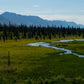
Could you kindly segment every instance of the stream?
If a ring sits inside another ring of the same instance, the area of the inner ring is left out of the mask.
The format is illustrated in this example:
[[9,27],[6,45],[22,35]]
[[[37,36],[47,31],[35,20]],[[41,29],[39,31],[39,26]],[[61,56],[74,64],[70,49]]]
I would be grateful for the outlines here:
[[57,43],[55,44],[62,42],[60,43],[65,43],[75,41],[84,41],[84,39],[72,39],[68,40],[63,40],[57,41],[53,41],[50,43],[43,42],[31,43],[30,43],[26,45],[33,46],[38,46],[36,47],[40,46],[52,48],[57,50],[61,50],[65,52],[64,53],[60,53],[60,55],[67,54],[71,54],[75,55],[79,57],[84,57],[84,55],[80,55],[76,53],[73,53],[72,50],[67,49],[63,48],[59,48],[54,46],[50,46],[50,44]]

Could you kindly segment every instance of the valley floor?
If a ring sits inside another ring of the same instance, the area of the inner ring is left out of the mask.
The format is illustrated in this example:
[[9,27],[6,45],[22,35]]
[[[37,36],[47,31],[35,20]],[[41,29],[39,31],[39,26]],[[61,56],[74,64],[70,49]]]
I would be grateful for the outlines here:
[[[23,40],[11,41],[9,40],[5,42],[1,41],[0,42],[0,84],[84,84],[84,58],[80,58],[74,55],[69,54],[67,55],[59,55],[60,52],[64,52],[60,50],[56,50],[51,48],[41,47],[43,46],[36,47],[26,46],[26,44],[34,42],[40,41],[42,40],[36,40],[30,39],[32,40]],[[65,48],[73,50],[75,52],[82,54],[84,54],[84,41],[82,42],[78,42],[74,41],[74,42],[65,43],[53,44],[55,46],[61,47],[65,47]],[[64,38],[67,39],[71,39],[69,38]],[[55,40],[57,39],[52,39]],[[44,40],[47,41],[49,40]],[[8,53],[9,51],[9,55]]]

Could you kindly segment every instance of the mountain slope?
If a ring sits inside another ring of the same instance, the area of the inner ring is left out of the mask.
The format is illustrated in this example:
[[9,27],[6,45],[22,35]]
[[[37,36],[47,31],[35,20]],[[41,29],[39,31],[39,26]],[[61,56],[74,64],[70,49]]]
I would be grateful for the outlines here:
[[37,16],[26,16],[13,13],[6,12],[1,15],[6,18],[13,24],[21,25],[21,24],[29,26],[30,25],[44,25],[45,26],[47,22],[48,21],[46,21],[42,19]]
[[10,22],[11,22],[11,24],[21,25],[21,24],[29,26],[31,25],[40,26],[38,25],[44,26],[48,26],[46,25],[50,26],[54,25],[53,26],[57,25],[55,26],[60,26],[67,27],[68,26],[73,27],[71,26],[76,27],[80,27],[78,26],[83,27],[84,27],[84,25],[79,25],[73,22],[62,21],[58,20],[51,21],[45,20],[37,16],[29,16],[21,15],[14,13],[6,12],[1,15],[2,16]]
[[9,21],[1,15],[0,16],[0,23],[3,24],[9,24]]

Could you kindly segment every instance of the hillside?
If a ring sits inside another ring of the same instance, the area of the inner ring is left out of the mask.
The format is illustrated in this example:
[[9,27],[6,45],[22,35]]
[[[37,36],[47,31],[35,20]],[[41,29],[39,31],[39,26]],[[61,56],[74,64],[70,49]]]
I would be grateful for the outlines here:
[[84,25],[78,24],[77,24],[74,22],[70,22],[58,20],[48,21],[50,20],[45,20],[37,16],[30,16],[22,15],[14,13],[8,12],[6,12],[0,15],[2,16],[0,19],[0,23],[7,24],[10,22],[12,24],[21,25],[21,24],[29,26],[31,25],[38,26],[53,26],[51,25],[56,26],[61,26],[66,27],[68,26],[73,27],[71,26],[75,27],[79,27],[79,25],[82,29],[84,26]]

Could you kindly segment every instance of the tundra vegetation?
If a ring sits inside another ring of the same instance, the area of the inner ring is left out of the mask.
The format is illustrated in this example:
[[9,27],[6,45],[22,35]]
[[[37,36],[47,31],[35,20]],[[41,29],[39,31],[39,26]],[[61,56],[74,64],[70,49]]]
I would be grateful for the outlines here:
[[[80,58],[74,55],[70,54],[63,55],[59,55],[59,53],[63,52],[63,51],[50,48],[42,47],[43,46],[36,47],[30,46],[26,46],[26,44],[31,43],[42,41],[52,41],[64,39],[79,39],[84,38],[84,29],[69,27],[65,28],[61,26],[62,27],[43,27],[37,26],[39,27],[33,26],[28,27],[23,25],[18,26],[10,25],[9,26],[5,25],[0,25],[0,84],[84,84],[84,58]],[[82,42],[72,41],[74,42],[53,44],[54,46],[68,48],[66,49],[70,49],[74,52],[81,53],[79,54],[84,54],[84,44],[83,40]]]

